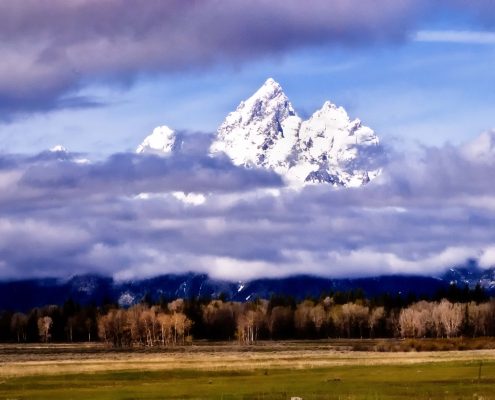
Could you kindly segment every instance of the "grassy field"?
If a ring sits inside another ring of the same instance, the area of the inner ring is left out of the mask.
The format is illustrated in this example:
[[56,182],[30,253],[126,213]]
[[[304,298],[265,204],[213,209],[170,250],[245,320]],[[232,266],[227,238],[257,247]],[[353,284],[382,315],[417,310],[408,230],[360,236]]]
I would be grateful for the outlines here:
[[495,350],[470,350],[466,351],[387,353],[345,350],[333,343],[317,342],[313,343],[275,343],[246,347],[231,345],[202,345],[162,352],[135,352],[111,351],[99,346],[20,346],[0,346],[0,399],[261,399],[289,399],[296,396],[306,399],[495,399]]

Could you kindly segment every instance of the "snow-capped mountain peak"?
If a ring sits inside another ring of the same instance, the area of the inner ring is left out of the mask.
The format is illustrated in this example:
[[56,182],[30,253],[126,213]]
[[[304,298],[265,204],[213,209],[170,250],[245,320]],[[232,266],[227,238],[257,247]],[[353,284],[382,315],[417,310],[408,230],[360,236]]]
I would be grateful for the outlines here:
[[224,122],[219,128],[217,138],[211,146],[211,153],[223,152],[227,154],[236,165],[255,166],[261,166],[273,169],[280,173],[286,172],[290,166],[291,155],[294,151],[294,147],[297,142],[297,133],[301,122],[288,98],[279,84],[270,78],[248,99],[240,103],[236,110],[228,115]]
[[137,147],[136,152],[139,153],[149,153],[158,154],[162,155],[171,153],[174,149],[176,142],[176,132],[167,126],[164,125],[156,127],[150,135],[145,138],[141,144]]
[[246,104],[257,102],[258,100],[262,100],[269,101],[273,99],[282,99],[282,101],[288,101],[287,97],[283,91],[281,85],[272,78],[268,78],[263,84],[250,98],[245,101],[241,102],[241,105]]
[[308,120],[302,123],[299,135],[301,142],[301,149],[303,150],[302,159],[310,159],[321,162],[327,162],[335,166],[353,159],[358,155],[358,145],[378,145],[379,142],[377,137],[371,129],[362,125],[359,119],[351,120],[343,107],[339,107],[329,102],[325,102],[322,108],[314,113]]
[[49,149],[50,152],[55,153],[66,153],[68,152],[66,148],[64,146],[60,145],[56,145]]
[[[290,186],[302,186],[307,184],[328,183],[334,186],[359,186],[368,182],[378,175],[379,171],[372,161],[374,152],[379,144],[379,140],[372,129],[363,125],[359,119],[351,120],[345,109],[328,101],[307,120],[303,121],[297,114],[289,99],[278,82],[270,77],[251,97],[240,103],[236,110],[230,113],[218,129],[216,138],[210,146],[210,154],[225,153],[235,165],[248,167],[261,167],[273,170],[284,177]],[[136,153],[151,153],[167,155],[180,148],[176,133],[167,126],[158,126],[139,146]]]
[[272,169],[285,177],[290,184],[299,185],[310,183],[329,183],[335,186],[358,186],[368,182],[371,178],[377,175],[377,170],[367,169],[360,158],[362,152],[379,145],[379,141],[373,130],[363,125],[359,119],[351,120],[345,109],[328,101],[306,121],[302,121],[297,115],[288,98],[279,84],[270,77],[249,99],[240,103],[236,110],[229,114],[218,130],[217,137],[210,149],[212,153],[225,152],[236,165],[255,166]]

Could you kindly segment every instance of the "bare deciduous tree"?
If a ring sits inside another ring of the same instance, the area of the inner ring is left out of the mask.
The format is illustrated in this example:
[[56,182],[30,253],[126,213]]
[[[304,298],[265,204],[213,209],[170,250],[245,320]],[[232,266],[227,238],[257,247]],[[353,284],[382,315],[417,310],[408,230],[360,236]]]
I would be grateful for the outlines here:
[[40,317],[37,322],[39,335],[42,341],[46,343],[48,342],[51,336],[51,330],[53,323],[53,322],[52,318],[48,316],[43,316],[45,317]]
[[435,315],[439,318],[442,329],[445,333],[448,339],[449,338],[456,336],[462,324],[464,315],[462,306],[458,303],[452,303],[445,299],[443,299],[440,303],[436,305],[436,311]]

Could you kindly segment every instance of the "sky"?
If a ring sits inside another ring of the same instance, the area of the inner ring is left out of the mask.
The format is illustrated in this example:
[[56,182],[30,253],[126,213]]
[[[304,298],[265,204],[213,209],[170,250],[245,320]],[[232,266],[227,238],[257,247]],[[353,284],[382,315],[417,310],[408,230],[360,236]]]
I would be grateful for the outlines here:
[[[489,0],[326,0],[298,1],[138,0],[3,0],[0,9],[0,279],[99,273],[125,279],[192,270],[231,280],[305,273],[328,276],[368,276],[393,273],[436,274],[475,258],[483,268],[495,265],[495,238],[492,230],[495,199],[491,183],[494,171],[495,4]],[[279,81],[300,116],[307,117],[329,99],[375,130],[388,152],[382,175],[364,188],[341,190],[319,185],[295,192],[285,187],[280,177],[270,171],[235,167],[227,160],[207,157],[208,141],[229,112],[256,90],[269,76]],[[169,158],[134,155],[136,146],[158,125],[167,125],[182,133],[191,146]],[[68,154],[46,152],[59,143],[69,150]],[[201,199],[194,204],[182,201],[187,194]]]

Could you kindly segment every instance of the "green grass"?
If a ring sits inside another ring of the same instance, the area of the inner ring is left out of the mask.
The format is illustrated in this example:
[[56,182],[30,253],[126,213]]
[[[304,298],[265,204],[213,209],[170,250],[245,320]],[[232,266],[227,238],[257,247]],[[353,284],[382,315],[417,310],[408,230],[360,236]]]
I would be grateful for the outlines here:
[[86,399],[94,400],[116,399],[288,399],[292,396],[298,396],[304,399],[441,399],[495,399],[495,361],[483,362],[481,380],[478,381],[479,361],[457,361],[453,362],[390,366],[351,366],[311,369],[276,369],[245,371],[198,371],[194,370],[105,372],[101,373],[33,376],[7,379],[0,383],[0,399]]

